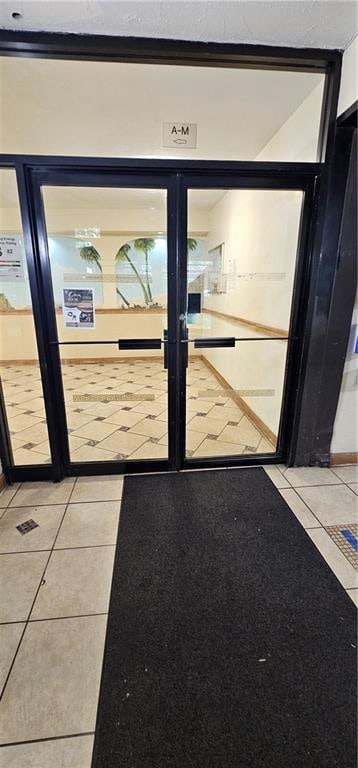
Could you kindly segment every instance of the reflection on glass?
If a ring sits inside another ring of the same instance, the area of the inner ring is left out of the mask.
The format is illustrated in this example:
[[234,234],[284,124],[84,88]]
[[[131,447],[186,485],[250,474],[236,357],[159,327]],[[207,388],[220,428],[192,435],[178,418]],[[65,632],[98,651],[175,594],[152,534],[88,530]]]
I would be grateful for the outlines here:
[[[194,263],[189,251],[187,319],[189,336],[189,364],[187,382],[186,420],[187,424],[186,455],[196,457],[272,453],[276,451],[280,422],[292,298],[303,192],[282,190],[217,190],[189,190],[189,234],[194,237],[197,226],[197,211],[200,210],[200,227],[205,223],[206,236],[200,262]],[[194,339],[200,337],[235,337],[235,347],[194,348]]]
[[15,465],[43,464],[51,461],[42,387],[35,334],[32,307],[23,241],[15,172],[11,170],[0,169],[0,376]]
[[[167,322],[166,192],[160,189],[80,188],[43,187],[50,262],[59,340],[71,343],[60,347],[61,363],[71,462],[153,459],[164,459],[168,457],[167,394],[168,388],[163,349],[119,350],[115,339],[164,338]],[[84,340],[93,343],[81,345]],[[105,345],[101,341],[114,342]]]

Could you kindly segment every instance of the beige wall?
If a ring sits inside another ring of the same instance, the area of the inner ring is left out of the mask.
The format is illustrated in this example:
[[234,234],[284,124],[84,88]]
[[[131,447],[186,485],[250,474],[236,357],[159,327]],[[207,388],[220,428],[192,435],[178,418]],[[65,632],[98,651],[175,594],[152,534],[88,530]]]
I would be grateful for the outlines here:
[[211,309],[240,317],[250,321],[286,330],[289,326],[292,290],[297,249],[302,197],[302,193],[296,191],[250,190],[228,191],[212,210],[209,217],[208,248],[213,248],[224,242],[224,272],[230,272],[230,265],[235,264],[235,284],[225,295],[209,295],[205,297],[205,306]]
[[338,115],[342,114],[347,109],[358,99],[358,37],[356,37],[344,53],[343,57],[342,68],[341,82],[338,107]]
[[[264,161],[272,161],[279,157],[283,157],[288,161],[306,161],[319,160],[317,153],[317,139],[320,122],[322,98],[324,84],[323,80],[316,86],[308,96],[296,109],[284,124],[271,138],[258,154],[255,160]],[[295,141],[291,140],[294,135]]]
[[[251,190],[227,191],[212,209],[209,216],[208,249],[213,248],[224,242],[224,273],[234,264],[234,277],[228,277],[227,292],[219,295],[205,294],[204,308],[230,316],[226,319],[208,314],[203,335],[251,338],[270,335],[269,329],[238,324],[233,318],[238,318],[280,330],[286,335],[289,327],[293,283],[296,260],[302,198],[302,193],[295,191]],[[244,395],[243,399],[274,434],[278,435],[286,359],[287,345],[283,340],[237,342],[235,349],[219,349],[205,350],[204,355],[235,391],[251,390],[253,395]],[[272,390],[269,395],[262,394],[261,390]]]

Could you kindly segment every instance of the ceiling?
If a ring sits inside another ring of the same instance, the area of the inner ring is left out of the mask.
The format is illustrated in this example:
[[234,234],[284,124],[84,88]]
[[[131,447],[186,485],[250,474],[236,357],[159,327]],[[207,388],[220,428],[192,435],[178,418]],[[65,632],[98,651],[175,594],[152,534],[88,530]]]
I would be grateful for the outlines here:
[[[2,0],[0,7],[0,26],[9,29],[81,33],[228,42],[257,43],[282,46],[334,48],[346,49],[357,33],[357,5],[355,0],[225,0],[221,2],[215,0],[156,0],[132,1],[112,0],[72,0],[47,2],[40,0]],[[11,17],[13,12],[19,12],[22,18],[15,20]]]

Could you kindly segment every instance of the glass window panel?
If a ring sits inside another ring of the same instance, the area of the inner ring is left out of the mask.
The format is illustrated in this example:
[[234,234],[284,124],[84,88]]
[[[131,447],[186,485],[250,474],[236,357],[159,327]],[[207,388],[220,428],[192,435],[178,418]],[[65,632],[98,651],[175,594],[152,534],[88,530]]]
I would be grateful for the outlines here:
[[56,187],[43,187],[43,193],[48,239],[48,247],[56,312],[71,461],[75,462],[152,459],[165,459],[168,455],[167,371],[164,365],[164,345],[157,349],[118,349],[118,340],[163,339],[167,324],[167,278],[166,191],[159,189]]
[[[226,160],[316,161],[324,82],[324,75],[319,73],[221,67],[199,67],[4,57],[0,61],[0,79],[3,107],[1,126],[2,152],[83,156],[181,158],[189,159]],[[180,127],[189,124],[196,126],[197,135],[194,147]]]
[[32,306],[22,232],[15,171],[11,169],[0,169],[0,375],[14,461],[14,465],[44,464],[50,462],[50,452],[35,332]]
[[[195,249],[188,249],[188,313],[189,359],[186,408],[186,455],[194,457],[236,455],[255,453],[272,453],[276,451],[280,424],[294,279],[298,249],[303,193],[298,190],[199,190],[189,190],[189,241],[195,242],[197,227],[201,226],[201,259],[194,259]],[[198,339],[236,339],[234,347],[196,347],[194,341]],[[200,224],[197,218],[200,211]]]

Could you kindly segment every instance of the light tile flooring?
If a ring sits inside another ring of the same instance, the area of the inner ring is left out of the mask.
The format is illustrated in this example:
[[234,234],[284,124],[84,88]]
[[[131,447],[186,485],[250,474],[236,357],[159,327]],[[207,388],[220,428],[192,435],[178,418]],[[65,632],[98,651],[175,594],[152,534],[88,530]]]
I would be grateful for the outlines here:
[[[0,495],[0,581],[2,588],[0,620],[0,676],[1,696],[0,763],[2,768],[90,768],[112,571],[123,479],[117,476],[72,478],[55,485],[50,483],[23,483],[5,489]],[[266,467],[266,471],[353,601],[358,602],[357,574],[347,550],[347,538],[341,547],[336,531],[351,529],[357,522],[358,497],[353,489],[357,482],[357,467],[343,467],[335,469],[289,469],[278,466]],[[22,536],[15,527],[31,519],[39,526]]]
[[[168,450],[167,417],[167,373],[161,360],[152,360],[141,360],[109,363],[63,363],[62,368],[71,458],[72,462],[128,459],[166,458]],[[252,453],[273,453],[275,448],[241,410],[201,358],[190,360],[187,381],[187,417],[186,456],[221,456]],[[50,455],[41,385],[38,366],[30,365],[1,366],[0,371],[14,455],[15,464],[49,463]],[[79,402],[76,397],[95,396],[99,400]],[[105,397],[122,398],[107,402],[100,400],[101,394]]]

